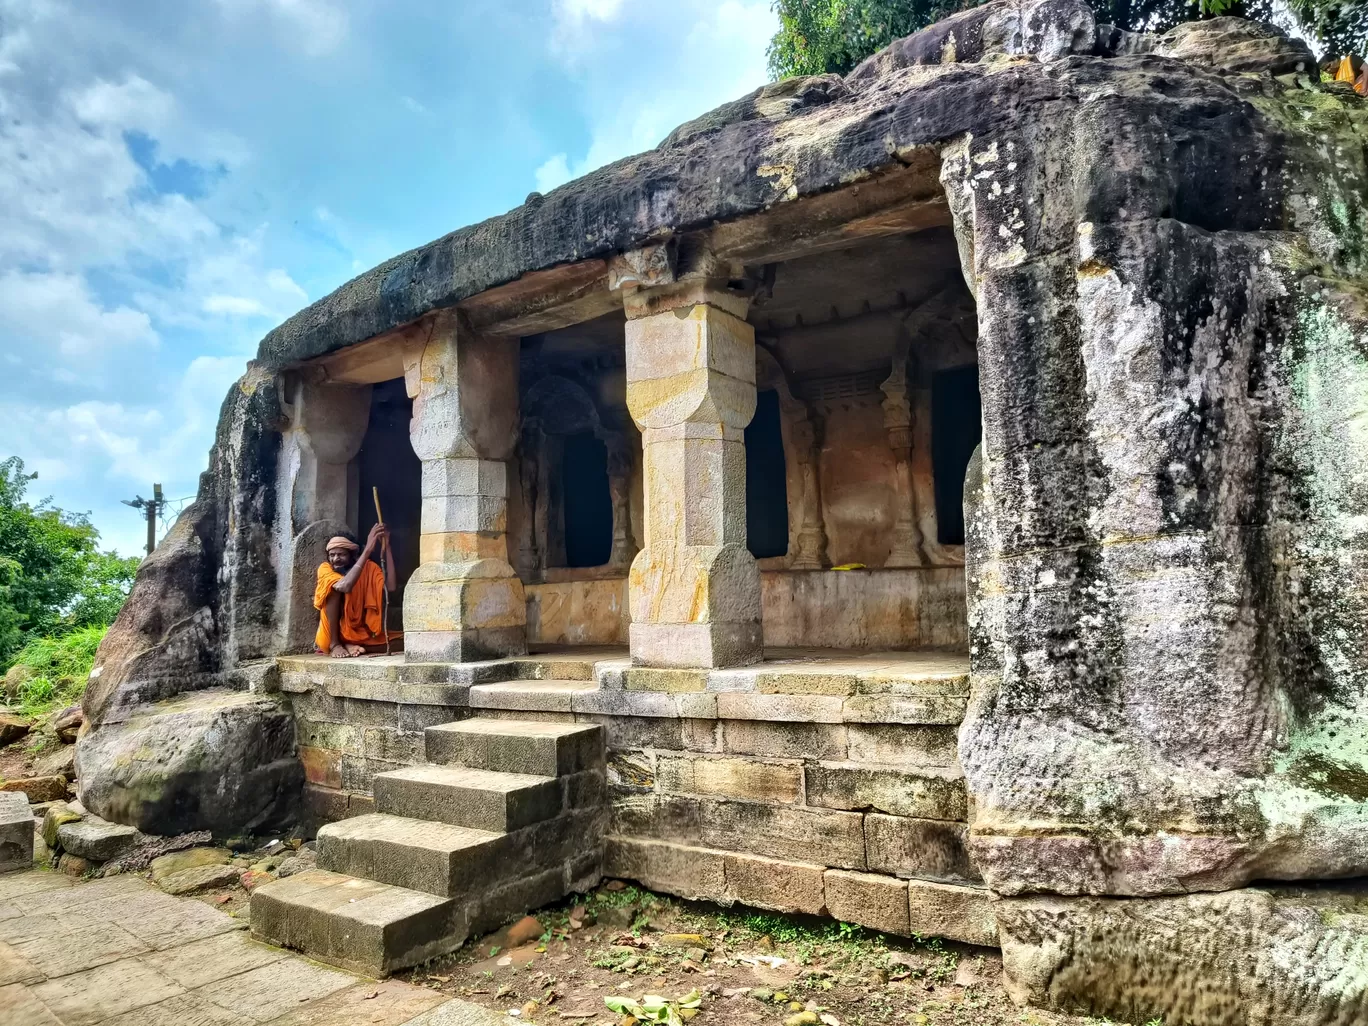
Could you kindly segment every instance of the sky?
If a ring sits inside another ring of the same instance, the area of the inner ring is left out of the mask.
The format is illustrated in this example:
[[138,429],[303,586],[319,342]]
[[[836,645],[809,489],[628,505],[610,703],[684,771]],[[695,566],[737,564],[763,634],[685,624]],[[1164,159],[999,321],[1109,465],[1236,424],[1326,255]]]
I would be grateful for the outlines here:
[[158,481],[175,508],[196,491],[223,398],[267,331],[294,312],[396,253],[501,212],[607,162],[653,147],[676,125],[765,82],[765,46],[778,25],[768,0],[679,0],[648,4],[601,0],[0,0],[0,459],[17,454],[37,476],[28,495],[92,517],[106,547],[141,555],[146,525],[119,500],[148,495]]

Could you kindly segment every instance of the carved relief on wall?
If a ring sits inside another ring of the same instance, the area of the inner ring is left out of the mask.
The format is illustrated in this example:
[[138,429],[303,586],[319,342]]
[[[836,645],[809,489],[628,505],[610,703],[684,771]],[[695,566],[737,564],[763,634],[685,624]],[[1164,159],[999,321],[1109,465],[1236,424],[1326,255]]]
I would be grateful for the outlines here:
[[566,437],[588,433],[604,444],[607,460],[608,491],[612,509],[612,537],[610,553],[602,569],[626,572],[637,551],[631,524],[631,495],[634,437],[603,414],[586,388],[571,378],[559,375],[546,375],[534,381],[522,398],[517,463],[517,492],[510,512],[515,540],[516,568],[525,582],[543,579],[547,570],[567,566],[563,518],[565,489],[574,485],[562,479],[562,459]]

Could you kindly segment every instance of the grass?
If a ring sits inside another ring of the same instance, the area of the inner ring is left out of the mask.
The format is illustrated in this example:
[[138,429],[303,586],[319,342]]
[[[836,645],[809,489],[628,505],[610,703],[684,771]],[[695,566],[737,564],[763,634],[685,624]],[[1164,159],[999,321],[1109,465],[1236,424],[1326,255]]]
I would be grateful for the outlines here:
[[19,714],[29,718],[37,718],[80,701],[85,689],[98,647],[107,629],[104,625],[76,629],[62,636],[33,639],[21,650],[9,672],[14,675],[16,668],[24,668],[16,675],[22,678],[12,702]]

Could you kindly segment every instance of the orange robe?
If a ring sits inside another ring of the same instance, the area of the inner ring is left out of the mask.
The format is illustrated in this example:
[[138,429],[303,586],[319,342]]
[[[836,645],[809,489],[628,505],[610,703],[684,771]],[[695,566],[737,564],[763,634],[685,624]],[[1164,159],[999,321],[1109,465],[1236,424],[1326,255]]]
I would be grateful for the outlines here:
[[[383,609],[385,585],[383,570],[374,562],[367,559],[351,591],[345,594],[343,605],[339,618],[339,627],[343,642],[364,645],[384,645],[386,638],[383,621]],[[321,615],[315,641],[319,651],[329,653],[332,646],[327,618],[324,608],[337,582],[344,578],[326,562],[318,566],[314,605]],[[397,637],[399,632],[392,632],[391,637]]]

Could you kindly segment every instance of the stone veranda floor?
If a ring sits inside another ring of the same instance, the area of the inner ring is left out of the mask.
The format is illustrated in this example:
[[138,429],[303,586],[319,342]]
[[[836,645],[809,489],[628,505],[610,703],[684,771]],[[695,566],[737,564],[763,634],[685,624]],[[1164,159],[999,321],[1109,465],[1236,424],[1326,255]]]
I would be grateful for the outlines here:
[[126,874],[82,883],[47,869],[0,875],[0,1022],[7,1026],[339,1026],[510,1026],[517,1021],[432,989],[396,980],[373,982],[250,939],[245,922],[203,900],[167,895],[141,877]]
[[1017,1008],[1001,989],[1001,957],[989,949],[887,936],[826,920],[680,901],[611,881],[592,893],[537,912],[535,924],[526,920],[400,975],[404,979],[505,1012],[519,1010],[521,1022],[579,1024],[583,1026],[630,1026],[638,1021],[610,1011],[605,997],[642,999],[648,993],[675,1002],[695,994],[699,1001],[688,1026],[745,1024],[780,1026],[1084,1026],[1103,1021]]

